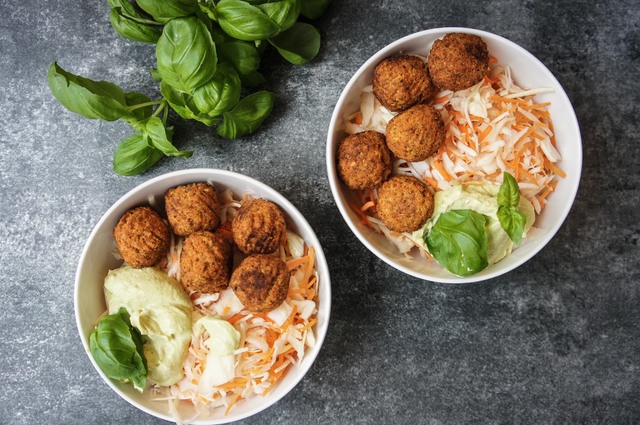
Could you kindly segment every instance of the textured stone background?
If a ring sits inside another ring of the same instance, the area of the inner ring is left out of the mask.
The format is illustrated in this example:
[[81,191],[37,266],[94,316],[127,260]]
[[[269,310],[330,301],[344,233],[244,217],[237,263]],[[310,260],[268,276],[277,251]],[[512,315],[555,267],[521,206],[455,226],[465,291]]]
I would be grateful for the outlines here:
[[[120,39],[110,27],[106,1],[3,0],[0,5],[0,197],[0,290],[0,422],[16,424],[164,423],[130,406],[108,388],[93,369],[77,335],[73,309],[73,283],[77,261],[90,230],[109,206],[128,190],[154,176],[182,168],[207,167],[235,170],[257,178],[284,194],[305,214],[320,238],[330,262],[333,285],[333,309],[328,337],[313,368],[296,389],[274,406],[243,423],[321,424],[418,423],[638,423],[640,419],[640,248],[640,187],[638,122],[640,98],[640,8],[629,1],[399,1],[337,0],[317,23],[324,39],[319,57],[307,66],[295,67],[272,55],[263,62],[268,88],[279,95],[273,114],[257,134],[235,142],[221,140],[202,124],[176,122],[176,145],[197,151],[192,158],[163,160],[144,176],[125,178],[111,172],[111,157],[117,142],[129,134],[126,124],[91,121],[66,111],[49,93],[45,71],[54,59],[75,74],[117,82],[127,90],[158,94],[147,70],[154,65],[153,48]],[[559,78],[575,108],[583,135],[584,163],[581,187],[571,214],[552,242],[531,261],[507,275],[481,284],[454,286],[427,283],[406,276],[382,263],[361,245],[342,220],[330,194],[324,163],[325,138],[332,109],[344,84],[368,57],[390,42],[416,31],[442,26],[464,26],[492,31],[516,42],[538,57]]]

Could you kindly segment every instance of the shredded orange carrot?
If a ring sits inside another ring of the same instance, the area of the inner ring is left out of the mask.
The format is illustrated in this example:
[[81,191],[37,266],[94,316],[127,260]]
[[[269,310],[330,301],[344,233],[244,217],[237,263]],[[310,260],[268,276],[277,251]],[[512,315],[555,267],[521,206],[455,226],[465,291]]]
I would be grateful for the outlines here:
[[561,178],[565,178],[567,174],[563,171],[553,163],[547,159],[545,157],[545,166],[557,175],[561,177]]
[[438,160],[434,160],[433,163],[434,168],[437,170],[446,181],[450,181],[453,180],[453,176],[452,178],[444,169],[442,165]]
[[485,138],[490,134],[493,129],[494,128],[490,125],[488,125],[483,132],[478,135],[478,142],[481,143],[482,143]]
[[369,222],[366,216],[360,209],[360,208],[353,204],[354,203],[349,202],[348,204],[352,209],[359,217],[361,223],[366,226],[369,226]]
[[246,317],[246,314],[238,313],[236,314],[227,320],[229,323],[233,325],[234,324],[239,320]]
[[292,270],[304,264],[308,261],[309,261],[309,257],[308,256],[304,256],[299,258],[291,260],[290,260],[286,263],[289,270]]
[[222,227],[218,227],[215,231],[215,233],[217,233],[224,237],[224,238],[229,240],[233,240],[233,234],[231,230],[221,226]]
[[375,206],[375,205],[374,201],[368,201],[361,207],[361,211],[363,211],[363,212]]
[[425,176],[422,178],[430,185],[437,190],[439,190],[437,181],[431,177]]
[[445,102],[449,100],[449,96],[441,96],[441,97],[434,99],[433,102],[435,104],[441,103]]
[[240,395],[239,394],[235,394],[232,398],[225,412],[225,415],[227,415],[233,406],[237,401],[240,397]]
[[309,248],[309,255],[308,253],[309,258],[302,282],[308,282],[311,277],[312,274],[315,261],[315,251],[314,249],[311,245]]
[[317,318],[314,318],[308,322],[301,330],[303,332],[309,329],[314,326],[317,322]]
[[315,297],[316,293],[314,289],[312,287],[307,293],[305,298],[308,300],[313,300]]
[[294,305],[291,313],[289,317],[282,326],[283,332],[285,332],[291,324],[293,321],[297,312],[297,305]]

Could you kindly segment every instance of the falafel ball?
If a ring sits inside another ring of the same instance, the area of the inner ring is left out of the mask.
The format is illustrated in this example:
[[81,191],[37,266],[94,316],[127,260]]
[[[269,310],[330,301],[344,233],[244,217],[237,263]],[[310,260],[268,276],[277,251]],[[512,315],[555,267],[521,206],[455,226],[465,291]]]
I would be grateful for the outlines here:
[[124,261],[132,267],[137,268],[149,267],[158,263],[169,251],[171,236],[169,227],[159,214],[149,207],[138,207],[129,210],[121,217],[113,231],[113,235],[119,252]]
[[337,165],[339,176],[348,188],[357,190],[372,189],[379,186],[388,179],[392,171],[392,163],[391,154],[386,144],[384,135],[375,131],[366,131],[349,135],[342,140],[338,148]]
[[229,284],[239,299],[246,308],[254,312],[268,312],[279,306],[286,298],[289,288],[290,272],[286,264],[279,258],[271,255],[257,254],[246,257],[234,271]]
[[234,240],[240,251],[246,254],[267,254],[275,252],[286,239],[286,222],[283,214],[276,204],[265,199],[257,198],[244,202],[233,219],[232,224],[232,231]]
[[232,249],[231,242],[219,234],[208,231],[199,231],[191,234],[185,239],[180,258],[181,282],[187,293],[195,292],[203,294],[212,294],[223,290],[228,287],[230,275],[232,256]]
[[434,198],[432,193],[428,189],[426,185],[417,178],[412,176],[403,175],[393,177],[382,185],[378,192],[378,203],[377,207],[379,217],[387,226],[391,230],[399,232],[411,232],[419,229],[432,216],[434,209]]
[[437,152],[440,147],[444,144],[446,135],[444,123],[439,112],[431,106],[424,104],[414,106],[391,119],[386,128],[386,141],[389,148],[397,157],[412,162],[425,160]]
[[385,59],[376,66],[373,77],[373,93],[383,106],[390,110],[395,112],[404,110],[418,103],[425,102],[431,99],[435,93],[436,89],[429,74],[426,64],[418,56],[401,55]]
[[194,183],[176,187],[168,190],[165,194],[165,207],[168,220],[173,232],[177,235],[182,236],[186,236],[197,231],[206,230],[214,230],[220,223],[220,206],[215,187],[205,183]]
[[472,34],[460,33],[448,33],[441,39],[435,40],[428,57],[428,68],[434,84],[441,89],[456,91],[466,89],[478,83],[482,80],[488,69],[489,57],[488,47],[481,37]]

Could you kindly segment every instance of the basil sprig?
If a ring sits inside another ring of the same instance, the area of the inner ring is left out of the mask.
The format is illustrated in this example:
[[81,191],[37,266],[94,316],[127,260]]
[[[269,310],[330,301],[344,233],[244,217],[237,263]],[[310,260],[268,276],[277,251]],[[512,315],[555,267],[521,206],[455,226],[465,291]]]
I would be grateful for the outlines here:
[[526,223],[526,216],[517,210],[520,200],[520,193],[518,183],[510,173],[503,172],[503,182],[500,187],[498,194],[498,203],[499,207],[497,212],[497,216],[502,227],[516,246],[520,244],[522,239]]
[[298,22],[300,15],[313,20],[323,14],[331,0],[140,0],[106,0],[111,8],[109,18],[117,33],[127,39],[156,45],[157,68],[151,70],[151,75],[160,85],[161,99],[152,100],[142,93],[126,92],[115,83],[96,81],[69,73],[54,62],[49,69],[48,80],[51,91],[61,104],[71,111],[88,118],[110,121],[124,120],[137,132],[120,143],[114,152],[113,167],[118,174],[133,175],[143,173],[165,156],[190,157],[193,152],[179,150],[173,144],[171,127],[167,125],[169,108],[183,118],[196,120],[208,126],[217,126],[217,134],[223,137],[235,139],[255,131],[272,111],[276,95],[264,90],[251,94],[242,87],[257,87],[266,81],[259,71],[261,56],[270,44],[286,60],[294,64],[305,64],[319,54],[320,32],[310,24]]
[[147,376],[147,366],[142,347],[142,340],[140,332],[131,325],[129,315],[125,308],[120,308],[117,313],[103,317],[98,323],[95,329],[90,335],[89,343],[92,356],[107,377],[125,382],[131,382],[138,391],[142,392],[146,384]]
[[484,215],[468,209],[461,210],[451,210],[441,214],[425,239],[429,251],[442,267],[459,276],[466,276],[474,274],[482,270],[488,266],[488,239],[486,228],[487,219]]

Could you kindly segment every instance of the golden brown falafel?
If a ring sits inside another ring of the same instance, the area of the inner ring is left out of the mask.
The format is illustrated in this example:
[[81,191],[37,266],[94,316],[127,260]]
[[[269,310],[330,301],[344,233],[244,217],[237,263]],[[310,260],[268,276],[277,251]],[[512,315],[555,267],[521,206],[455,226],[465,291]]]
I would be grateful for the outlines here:
[[425,63],[418,56],[400,55],[385,59],[378,64],[374,70],[373,81],[373,93],[383,106],[390,110],[395,112],[404,110],[418,103],[425,102],[431,99],[436,91]]
[[480,82],[488,70],[489,54],[487,45],[480,36],[464,33],[448,33],[441,39],[435,40],[428,57],[428,69],[434,84],[441,89],[456,91],[466,89]]
[[165,207],[169,223],[174,233],[180,236],[186,236],[194,232],[204,230],[213,230],[220,224],[220,206],[217,195],[216,189],[211,185],[204,183],[194,183],[176,187],[168,190],[165,194]]
[[233,219],[232,224],[232,231],[234,240],[240,251],[246,254],[267,254],[275,252],[286,240],[286,222],[283,214],[276,204],[265,199],[257,198],[244,202]]
[[231,242],[219,234],[208,231],[198,231],[186,236],[180,258],[181,282],[187,293],[196,292],[202,294],[209,294],[218,292],[227,288],[229,282],[232,256],[232,249]]
[[403,175],[405,176],[396,176],[384,183],[378,191],[378,201],[377,208],[379,217],[387,226],[391,230],[399,232],[411,232],[419,229],[431,216],[434,210],[434,197],[425,184],[421,182],[417,177]]
[[244,306],[252,312],[268,312],[279,306],[286,298],[289,288],[290,272],[286,264],[280,258],[269,255],[259,254],[247,256],[231,275],[230,286]]
[[386,128],[386,141],[389,148],[397,157],[412,162],[425,160],[437,152],[444,143],[446,134],[444,124],[440,113],[432,107],[425,104],[419,104],[395,116],[388,124]]
[[358,190],[377,188],[390,177],[392,170],[392,164],[391,155],[386,143],[384,135],[375,131],[365,131],[360,133],[349,135],[342,140],[338,148],[337,163],[338,173],[347,187]]
[[113,235],[119,252],[125,262],[132,267],[141,268],[155,265],[166,255],[169,249],[171,238],[169,227],[166,223],[155,211],[148,207],[138,207],[129,210],[122,216],[113,231]]

